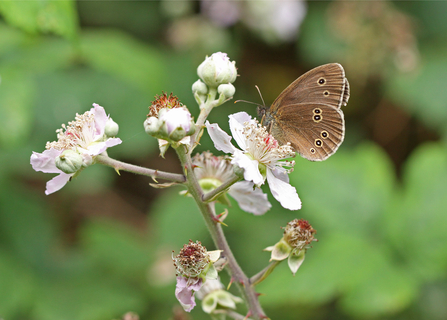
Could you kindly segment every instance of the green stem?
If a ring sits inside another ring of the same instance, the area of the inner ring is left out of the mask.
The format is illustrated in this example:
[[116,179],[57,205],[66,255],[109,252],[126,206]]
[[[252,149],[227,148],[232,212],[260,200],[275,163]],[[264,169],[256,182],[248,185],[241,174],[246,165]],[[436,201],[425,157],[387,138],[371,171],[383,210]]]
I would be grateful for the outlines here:
[[181,183],[185,183],[186,179],[184,175],[165,172],[146,168],[126,163],[116,160],[104,155],[98,155],[96,158],[96,162],[105,165],[112,167],[117,171],[121,170],[131,172],[137,174],[151,177],[153,180],[160,179]]
[[191,136],[191,144],[190,142],[191,147],[189,152],[191,155],[191,153],[194,149],[198,140],[200,140],[200,136],[203,132],[205,121],[210,113],[214,106],[213,103],[215,99],[215,97],[217,93],[217,88],[209,88],[206,101],[200,105],[200,110],[201,110],[198,118],[196,122],[196,129],[195,133]]
[[255,320],[265,319],[265,316],[263,310],[259,303],[257,295],[248,278],[238,264],[227,242],[220,223],[215,220],[215,216],[214,203],[207,203],[202,200],[203,196],[203,192],[198,182],[194,172],[190,155],[187,152],[186,147],[180,146],[176,150],[183,168],[185,169],[186,183],[189,192],[194,199],[204,219],[213,240],[217,248],[222,250],[228,262],[227,268],[234,282],[241,292],[247,304],[251,318]]
[[215,199],[217,195],[226,190],[232,185],[242,179],[234,174],[233,176],[223,183],[218,187],[213,190],[202,196],[202,201],[206,202],[212,199]]
[[267,278],[275,268],[281,261],[277,261],[275,260],[271,262],[270,262],[268,266],[258,273],[250,278],[250,282],[253,286],[258,284]]

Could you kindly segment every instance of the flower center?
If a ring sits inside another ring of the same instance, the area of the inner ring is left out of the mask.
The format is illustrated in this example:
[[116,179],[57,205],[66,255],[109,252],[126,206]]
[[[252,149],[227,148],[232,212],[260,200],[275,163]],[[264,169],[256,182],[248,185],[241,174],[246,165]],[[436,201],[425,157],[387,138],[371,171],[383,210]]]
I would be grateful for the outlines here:
[[88,111],[81,115],[76,114],[75,120],[68,123],[68,126],[62,123],[62,128],[56,130],[58,141],[47,142],[46,149],[50,149],[53,148],[57,150],[61,150],[72,149],[79,147],[86,148],[94,140],[95,128],[95,119],[94,114]]

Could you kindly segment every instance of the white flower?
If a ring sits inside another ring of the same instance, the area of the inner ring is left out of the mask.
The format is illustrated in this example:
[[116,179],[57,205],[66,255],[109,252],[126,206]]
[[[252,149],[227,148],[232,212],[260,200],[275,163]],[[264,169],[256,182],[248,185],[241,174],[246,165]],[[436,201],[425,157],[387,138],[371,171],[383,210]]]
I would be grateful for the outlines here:
[[104,108],[97,104],[93,104],[93,108],[81,115],[76,115],[75,121],[69,122],[67,127],[64,123],[61,129],[56,130],[58,141],[51,142],[47,142],[46,146],[46,150],[42,153],[33,152],[30,161],[34,170],[49,173],[59,173],[59,175],[47,182],[45,193],[48,195],[61,189],[70,179],[74,175],[79,171],[69,174],[65,173],[56,166],[56,158],[60,156],[65,150],[71,150],[78,153],[82,158],[82,166],[80,170],[93,163],[96,156],[104,152],[107,148],[112,147],[121,143],[121,139],[117,138],[108,138],[104,132],[106,124],[109,118],[106,114]]
[[[230,179],[233,174],[233,166],[230,161],[226,160],[221,156],[215,156],[208,152],[204,152],[201,154],[196,154],[193,158],[194,171],[204,192],[209,192],[216,188],[229,179]],[[254,184],[249,181],[239,181],[231,186],[228,191],[228,194],[236,200],[241,208],[245,211],[257,215],[263,214],[271,208],[271,204],[267,199],[267,195],[263,193],[260,188],[253,189]],[[225,202],[225,196],[223,200],[221,197],[217,201]]]
[[231,137],[216,124],[210,124],[207,120],[206,125],[209,134],[217,149],[232,154],[232,158],[231,163],[236,165],[244,169],[244,180],[251,181],[257,186],[262,185],[267,179],[271,191],[273,195],[281,204],[285,208],[292,210],[297,210],[301,208],[301,202],[295,188],[288,183],[288,174],[292,169],[287,170],[283,167],[293,167],[295,161],[284,161],[282,160],[296,156],[289,144],[281,146],[279,146],[277,141],[254,119],[244,112],[240,112],[229,116],[230,129],[234,138],[241,150],[234,147],[231,142]]

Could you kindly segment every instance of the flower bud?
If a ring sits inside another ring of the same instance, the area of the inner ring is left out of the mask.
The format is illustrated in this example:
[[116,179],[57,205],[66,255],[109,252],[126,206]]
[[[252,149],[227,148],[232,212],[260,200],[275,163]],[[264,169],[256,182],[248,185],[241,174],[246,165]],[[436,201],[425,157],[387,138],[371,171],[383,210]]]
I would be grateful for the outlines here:
[[192,89],[193,93],[196,93],[200,95],[205,95],[208,93],[208,89],[205,83],[204,83],[199,79],[192,85]]
[[119,129],[119,125],[110,118],[108,118],[107,123],[106,121],[104,132],[106,136],[111,137],[115,137],[118,133]]
[[235,61],[231,62],[226,53],[218,52],[206,58],[205,61],[200,64],[197,70],[198,76],[202,79],[204,83],[210,87],[216,88],[221,84],[226,84],[231,83],[235,81],[237,76],[237,70],[235,66]]
[[150,135],[155,136],[160,130],[162,123],[158,118],[154,117],[148,117],[144,122],[144,128],[146,133]]
[[56,167],[62,171],[67,174],[71,174],[76,172],[81,169],[81,168],[83,164],[83,158],[78,152],[68,149],[70,150],[64,150],[57,158],[56,156],[55,163]]
[[224,94],[225,98],[228,99],[233,97],[235,93],[235,87],[230,83],[226,84],[222,84],[218,86],[218,93],[220,94]]
[[160,116],[159,120],[163,122],[163,129],[169,139],[176,141],[179,141],[185,137],[189,133],[190,136],[194,131],[195,127],[192,121],[191,115],[186,108],[174,108],[163,112],[163,110],[160,111]]

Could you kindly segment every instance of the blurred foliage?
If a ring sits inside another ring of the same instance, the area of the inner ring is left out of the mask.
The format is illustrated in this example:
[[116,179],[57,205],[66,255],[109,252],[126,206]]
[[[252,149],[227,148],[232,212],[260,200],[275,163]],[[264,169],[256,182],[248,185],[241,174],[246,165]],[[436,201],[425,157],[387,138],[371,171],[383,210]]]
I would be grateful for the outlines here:
[[[179,196],[180,187],[164,190],[150,189],[147,179],[97,166],[89,168],[55,195],[43,195],[48,175],[34,172],[28,162],[32,150],[42,152],[46,141],[55,140],[55,130],[89,108],[93,102],[101,104],[120,126],[120,137],[125,142],[108,153],[114,158],[162,170],[181,172],[173,152],[168,152],[165,160],[158,157],[157,142],[144,134],[142,124],[154,95],[172,91],[196,116],[198,112],[191,91],[199,62],[215,51],[226,51],[237,63],[239,74],[235,99],[259,101],[254,85],[258,84],[269,103],[295,78],[316,65],[336,61],[342,63],[351,85],[351,100],[344,110],[347,128],[346,141],[334,156],[319,164],[298,158],[291,180],[304,204],[300,212],[285,211],[272,199],[273,208],[263,217],[255,217],[240,210],[234,201],[225,230],[231,247],[247,274],[252,275],[264,267],[270,257],[262,249],[277,242],[283,232],[278,228],[294,218],[307,218],[318,232],[318,239],[295,278],[283,264],[259,287],[262,303],[271,319],[445,319],[447,315],[447,235],[444,230],[447,223],[447,92],[444,88],[447,70],[446,19],[447,3],[434,1],[327,2],[313,1],[301,3],[288,11],[301,10],[294,19],[304,19],[295,34],[278,32],[288,22],[274,15],[283,2],[278,1],[268,10],[267,2],[218,2],[220,10],[201,2],[110,1],[0,1],[0,242],[0,318],[11,320],[94,319],[116,319],[129,310],[138,313],[142,319],[179,319],[171,255],[190,239],[200,240],[212,251],[213,244],[191,198]],[[249,105],[228,103],[212,112],[210,120],[227,129],[227,115],[244,109],[254,115],[256,109]],[[188,319],[208,319],[198,307],[194,309]],[[200,150],[213,150],[209,138],[204,136]]]

